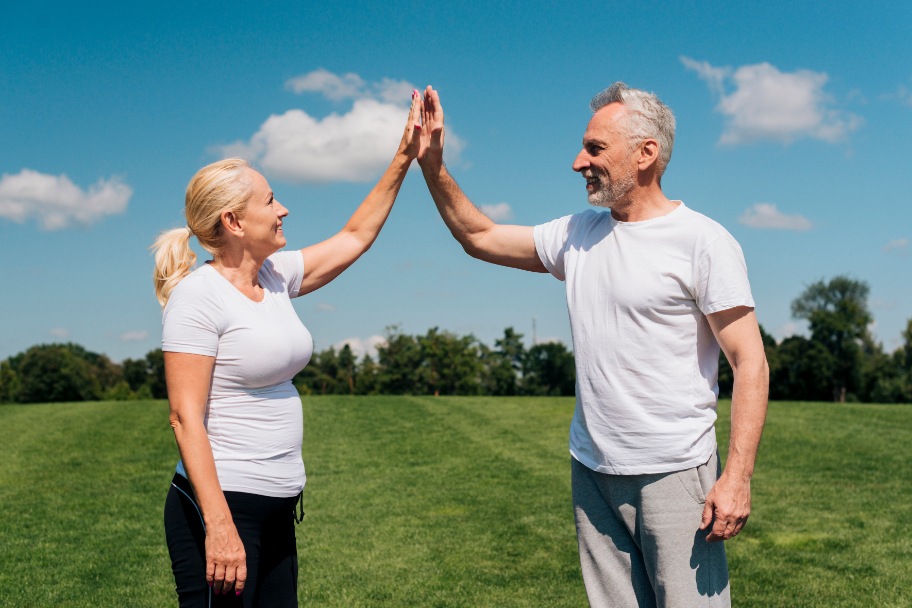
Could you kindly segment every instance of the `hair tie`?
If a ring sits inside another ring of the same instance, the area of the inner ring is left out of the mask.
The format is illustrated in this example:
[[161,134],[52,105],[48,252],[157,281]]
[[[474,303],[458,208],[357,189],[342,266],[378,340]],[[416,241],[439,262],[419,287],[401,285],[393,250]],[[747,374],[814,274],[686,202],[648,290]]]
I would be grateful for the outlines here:
[[189,225],[186,227],[188,231],[190,236],[196,236],[192,228]]

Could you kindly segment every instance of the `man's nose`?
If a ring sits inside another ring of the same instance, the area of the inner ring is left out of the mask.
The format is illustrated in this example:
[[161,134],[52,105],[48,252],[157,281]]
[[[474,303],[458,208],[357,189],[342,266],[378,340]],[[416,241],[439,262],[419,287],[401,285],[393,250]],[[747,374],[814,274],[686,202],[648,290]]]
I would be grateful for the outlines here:
[[579,172],[590,166],[589,159],[589,155],[584,148],[578,155],[573,163],[572,168],[574,171]]

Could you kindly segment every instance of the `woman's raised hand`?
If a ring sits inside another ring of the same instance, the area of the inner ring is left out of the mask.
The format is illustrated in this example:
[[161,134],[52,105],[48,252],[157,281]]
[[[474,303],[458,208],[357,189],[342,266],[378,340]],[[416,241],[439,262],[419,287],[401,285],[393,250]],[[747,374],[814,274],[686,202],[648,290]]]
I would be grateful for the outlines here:
[[247,577],[246,558],[245,548],[232,521],[218,523],[212,522],[207,526],[205,543],[206,565],[206,580],[216,594],[227,594],[234,592],[237,596],[243,591]]
[[421,109],[422,103],[421,96],[417,90],[413,90],[410,110],[406,127],[399,148],[399,153],[404,154],[411,160],[417,158],[420,147],[421,121]]

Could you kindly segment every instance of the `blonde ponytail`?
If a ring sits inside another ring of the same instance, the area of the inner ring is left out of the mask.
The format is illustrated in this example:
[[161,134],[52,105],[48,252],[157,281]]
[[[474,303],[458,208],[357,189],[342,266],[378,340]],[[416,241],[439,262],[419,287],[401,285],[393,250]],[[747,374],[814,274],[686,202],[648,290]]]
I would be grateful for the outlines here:
[[155,268],[153,277],[156,296],[163,308],[177,284],[192,271],[197,258],[189,244],[190,236],[196,236],[201,246],[216,258],[223,247],[221,215],[223,211],[231,211],[242,218],[251,193],[251,186],[244,169],[250,168],[249,162],[239,159],[227,159],[209,165],[196,173],[188,185],[185,200],[185,212],[188,226],[163,232],[156,240],[152,248],[155,253]]
[[163,308],[166,304],[177,283],[190,273],[196,260],[196,256],[189,245],[191,233],[189,228],[178,228],[163,232],[156,240],[152,248],[155,252],[155,268],[153,277],[156,297]]

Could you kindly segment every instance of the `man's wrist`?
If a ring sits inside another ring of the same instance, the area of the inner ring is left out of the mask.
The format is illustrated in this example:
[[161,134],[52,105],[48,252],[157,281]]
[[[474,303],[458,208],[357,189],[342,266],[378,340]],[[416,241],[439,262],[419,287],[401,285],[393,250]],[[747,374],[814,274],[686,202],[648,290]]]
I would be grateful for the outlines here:
[[429,153],[417,160],[424,174],[430,176],[437,176],[441,174],[445,165],[444,165],[442,152],[440,153]]

